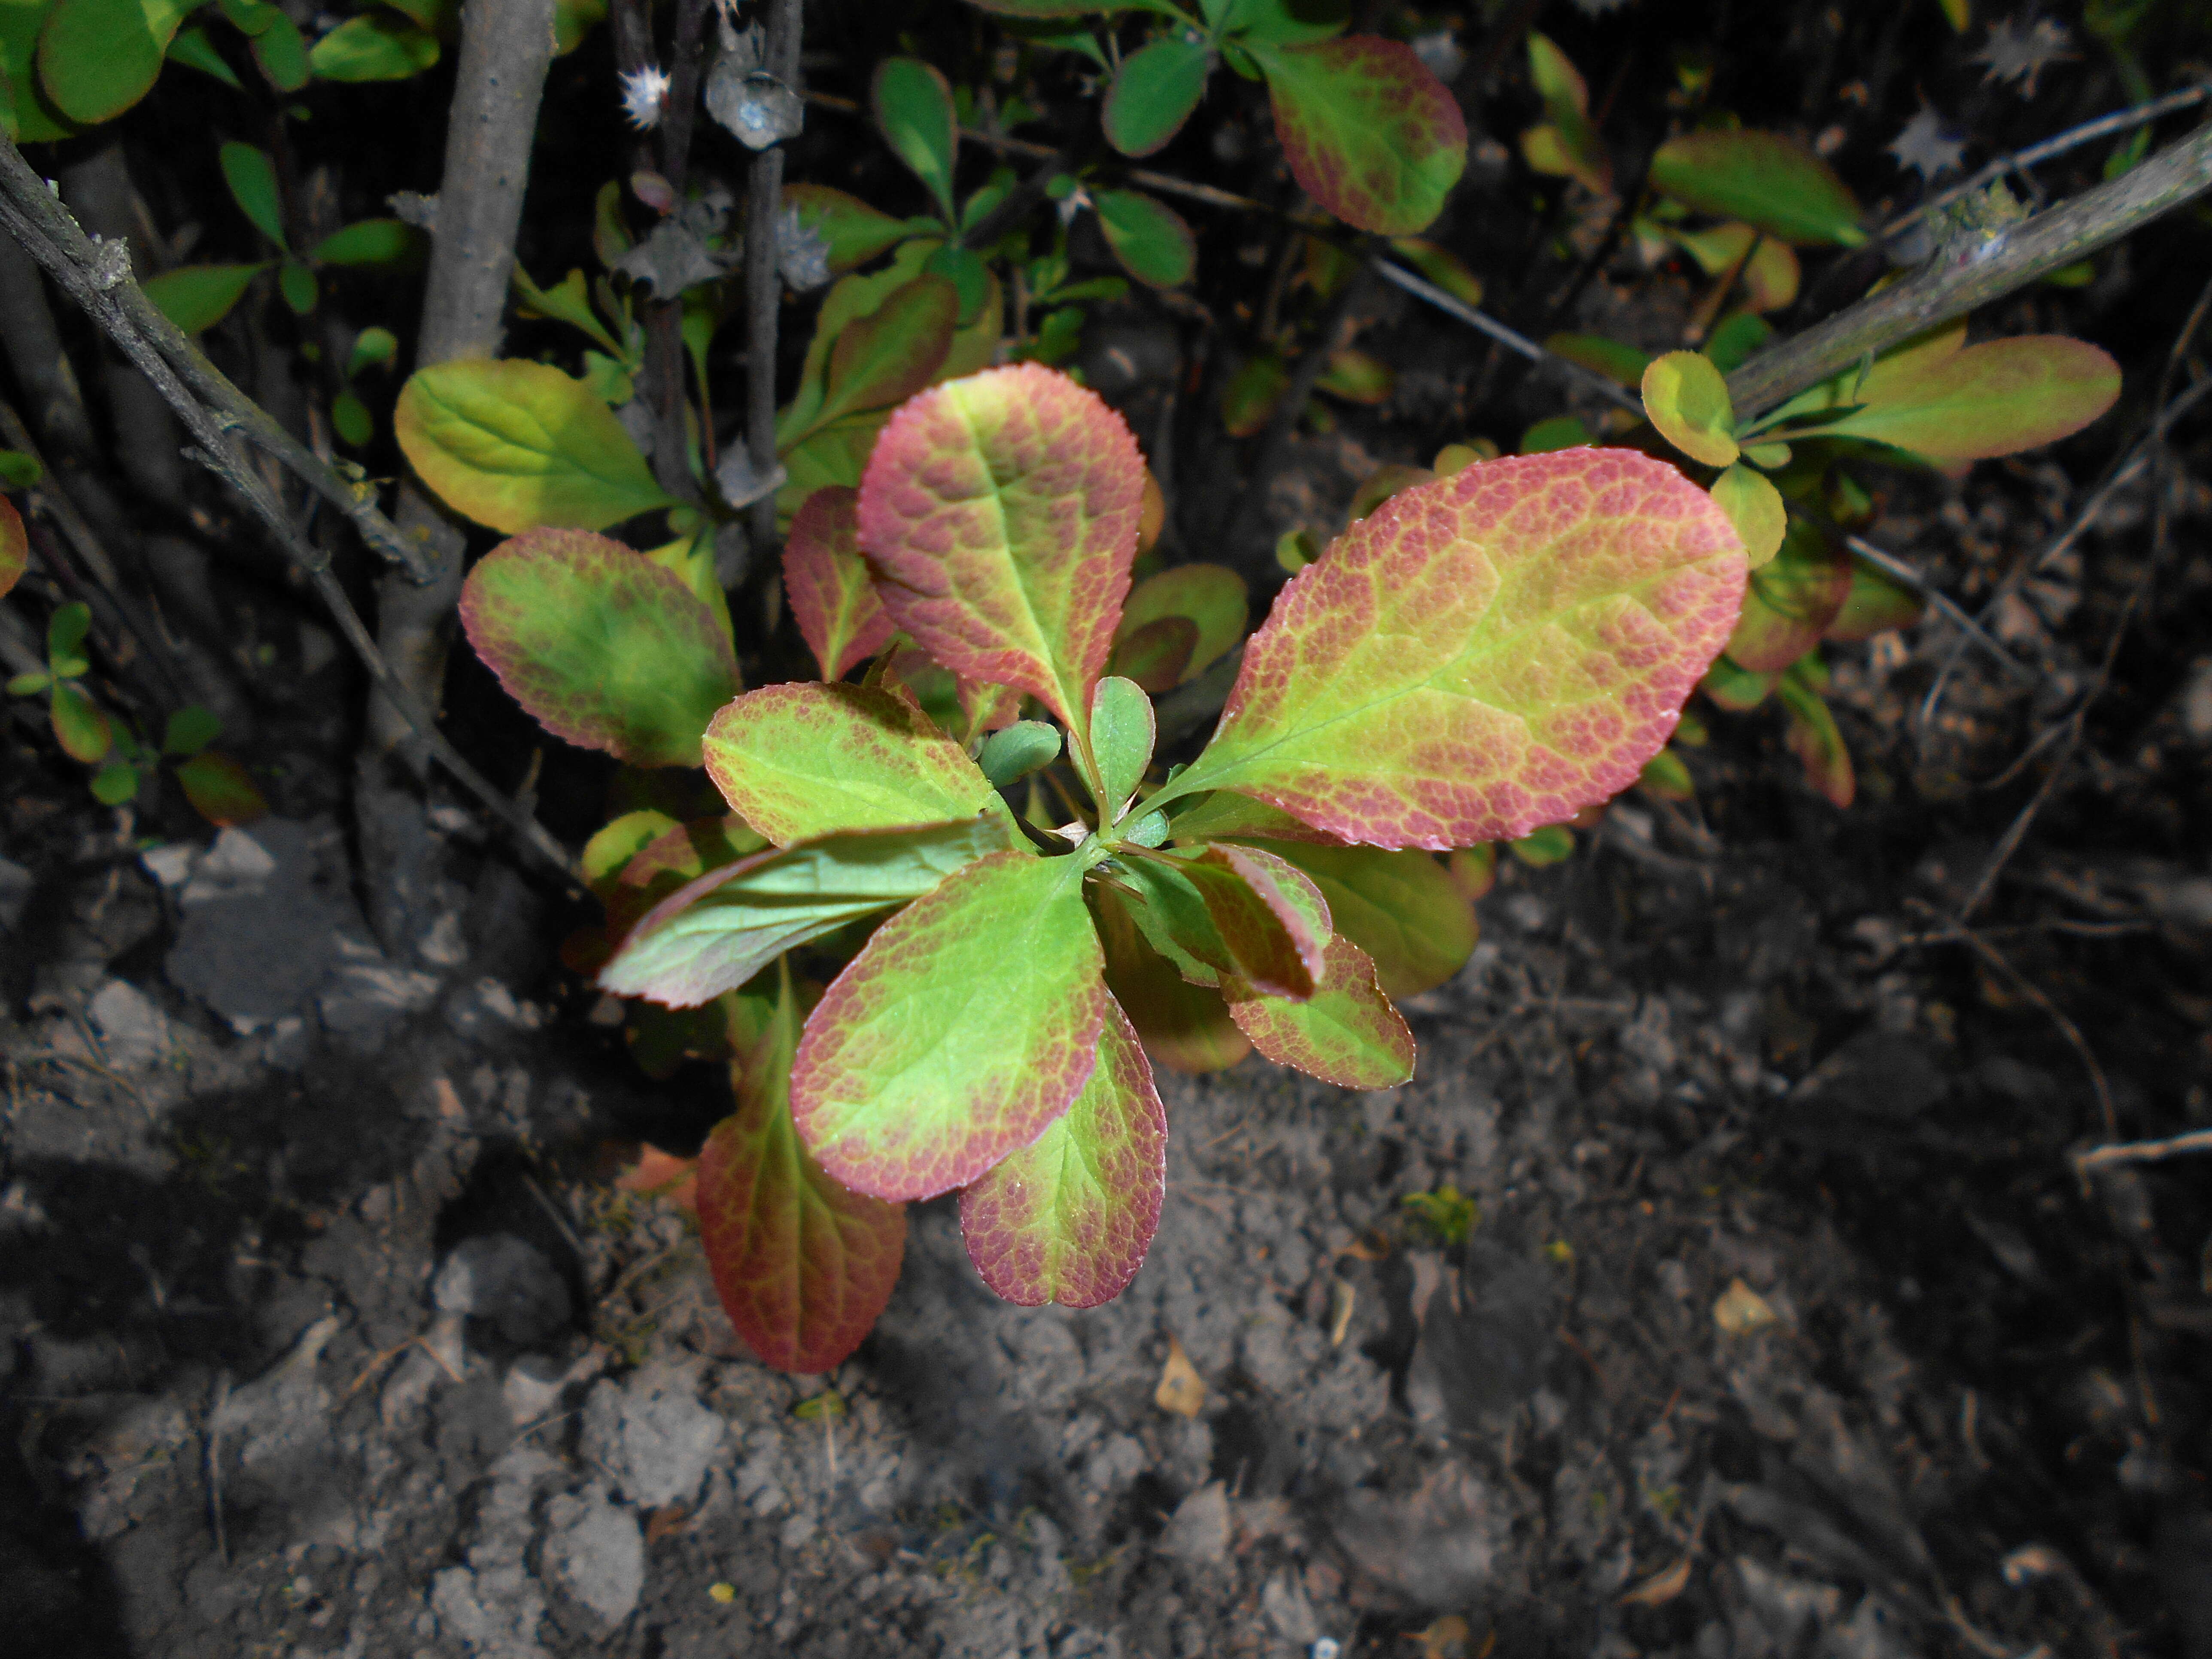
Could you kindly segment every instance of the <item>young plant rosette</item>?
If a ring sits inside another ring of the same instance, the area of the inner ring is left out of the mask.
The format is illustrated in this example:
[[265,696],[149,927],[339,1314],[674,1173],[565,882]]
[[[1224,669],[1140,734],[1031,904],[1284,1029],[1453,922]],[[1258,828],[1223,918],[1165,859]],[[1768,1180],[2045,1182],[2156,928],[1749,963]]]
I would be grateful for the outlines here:
[[[849,1353],[887,1302],[899,1267],[906,1201],[957,1191],[969,1254],[991,1288],[1016,1303],[1091,1306],[1118,1294],[1142,1264],[1163,1202],[1167,1124],[1146,1054],[1197,1068],[1259,1052],[1346,1088],[1385,1088],[1412,1075],[1413,1041],[1389,998],[1441,981],[1474,944],[1467,902],[1433,853],[1522,836],[1633,784],[1735,624],[1746,584],[1746,555],[1724,513],[1674,468],[1632,452],[1585,448],[1488,462],[1397,495],[1295,577],[1249,641],[1212,739],[1189,764],[1157,774],[1153,704],[1133,679],[1108,672],[1131,586],[1146,471],[1121,417],[1069,378],[1026,364],[947,382],[909,399],[882,430],[858,490],[823,489],[797,515],[786,555],[787,591],[826,678],[739,693],[712,714],[699,753],[738,823],[716,826],[724,860],[702,869],[696,834],[653,868],[692,876],[645,909],[610,902],[620,936],[599,982],[620,995],[727,1010],[739,1111],[714,1132],[700,1162],[696,1202],[711,1268],[733,1323],[769,1364],[818,1372]],[[525,562],[591,564],[632,603],[592,629],[629,626],[650,588],[679,615],[682,586],[604,538],[535,532],[497,549],[471,577],[471,636],[526,707],[590,742],[571,670],[558,694],[513,619]],[[1033,781],[1020,816],[1004,793],[1061,758],[1087,801],[1075,821],[1042,828]],[[810,1009],[784,953],[872,930]],[[728,662],[699,647],[661,653],[676,708],[694,708]],[[933,720],[912,689],[921,653],[957,688]]]

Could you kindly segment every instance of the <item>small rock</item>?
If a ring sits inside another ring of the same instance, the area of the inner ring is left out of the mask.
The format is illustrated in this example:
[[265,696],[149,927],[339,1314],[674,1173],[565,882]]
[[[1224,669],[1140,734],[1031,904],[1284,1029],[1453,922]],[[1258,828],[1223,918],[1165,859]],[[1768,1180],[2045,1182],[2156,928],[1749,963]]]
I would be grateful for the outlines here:
[[527,1350],[548,1340],[569,1322],[573,1313],[568,1285],[549,1260],[536,1247],[514,1235],[501,1233],[471,1237],[455,1247],[441,1267],[433,1285],[433,1301],[441,1311],[459,1314],[480,1322],[508,1346]]
[[1285,1573],[1279,1573],[1270,1579],[1261,1593],[1261,1609],[1280,1638],[1300,1646],[1310,1646],[1322,1636],[1319,1623],[1302,1584]]
[[1161,1554],[1194,1565],[1215,1563],[1225,1559],[1231,1538],[1230,1514],[1225,1486],[1216,1480],[1202,1486],[1184,1499],[1172,1516],[1157,1546]]
[[525,1355],[510,1366],[503,1381],[503,1395],[512,1420],[520,1429],[538,1422],[555,1408],[566,1385],[566,1377],[554,1363],[540,1355]]
[[1413,1494],[1397,1498],[1371,1488],[1357,1488],[1346,1493],[1334,1526],[1338,1541],[1364,1571],[1425,1607],[1448,1607],[1471,1601],[1490,1577],[1498,1547],[1494,1505],[1486,1487],[1471,1472],[1461,1468],[1440,1468]]
[[543,1572],[550,1581],[611,1626],[620,1624],[636,1606],[641,1594],[645,1569],[645,1545],[637,1519],[611,1503],[605,1487],[594,1483],[580,1494],[555,1496],[546,1505],[546,1533],[540,1556]]
[[652,1366],[633,1375],[625,1384],[603,1379],[588,1395],[583,1414],[581,1447],[584,1457],[601,1469],[630,1503],[647,1510],[691,1500],[726,1431],[724,1421],[700,1402],[692,1376],[672,1366]]
[[109,981],[93,996],[87,1012],[98,1032],[109,1064],[122,1072],[140,1071],[160,1062],[171,1047],[167,1020],[159,1008],[136,987],[120,979]]

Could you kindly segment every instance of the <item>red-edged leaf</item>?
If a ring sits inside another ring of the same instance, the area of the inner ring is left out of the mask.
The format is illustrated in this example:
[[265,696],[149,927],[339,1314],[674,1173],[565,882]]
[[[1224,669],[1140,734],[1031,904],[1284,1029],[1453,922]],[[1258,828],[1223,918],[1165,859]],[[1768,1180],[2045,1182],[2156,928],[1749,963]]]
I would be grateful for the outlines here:
[[270,807],[243,766],[229,757],[211,750],[203,752],[179,763],[175,769],[177,780],[194,809],[210,823],[219,827],[246,825],[267,816]]
[[1032,363],[987,372],[934,388],[904,404],[880,434],[863,479],[859,514],[860,541],[891,617],[938,661],[962,678],[1015,688],[1039,697],[1073,729],[1086,718],[1091,690],[1105,667],[1134,556],[1144,473],[1135,443],[1118,413],[1069,378]]
[[840,680],[854,665],[878,653],[896,631],[873,587],[858,545],[857,490],[834,486],[817,491],[793,517],[782,556],[786,593],[799,629],[817,658],[823,680]]
[[2059,441],[2095,421],[2113,404],[2121,389],[2120,368],[2107,353],[2085,342],[2058,336],[2028,336],[1987,342],[1942,355],[1924,354],[1854,386],[1852,375],[1840,377],[1829,393],[1838,403],[1863,405],[1814,430],[1871,440],[1917,453],[1942,465],[2008,454]]
[[909,702],[881,690],[836,684],[796,682],[768,687],[732,700],[714,716],[703,744],[707,769],[734,811],[779,846],[844,831],[905,827],[971,817],[998,800],[989,781],[964,751]]
[[1843,550],[1831,545],[1824,532],[1807,520],[1791,520],[1776,557],[1752,574],[1740,618],[1724,648],[1729,659],[1753,673],[1770,673],[1786,668],[1816,644],[1838,615],[1852,586],[1851,563]]
[[924,273],[896,289],[875,310],[851,322],[838,335],[829,356],[825,394],[817,420],[825,422],[860,411],[884,408],[902,401],[932,383],[951,349],[960,308],[959,293],[945,276]]
[[1235,972],[1264,994],[1300,1000],[1310,995],[1322,970],[1331,925],[1327,903],[1310,878],[1276,854],[1249,847],[1210,845],[1195,857],[1176,860],[1176,866],[1200,892],[1210,917],[1231,954]]
[[1159,37],[1124,58],[1101,111],[1102,125],[1110,143],[1125,155],[1138,157],[1152,155],[1168,144],[1198,105],[1212,64],[1212,53],[1206,43],[1172,33]]
[[27,535],[23,522],[14,506],[3,496],[0,496],[0,596],[3,596],[15,586],[27,568],[28,554]]
[[1372,962],[1358,948],[1341,938],[1330,940],[1326,970],[1311,997],[1301,1003],[1261,994],[1239,981],[1224,978],[1223,992],[1232,1017],[1263,1055],[1342,1087],[1368,1090],[1394,1086],[1412,1076],[1415,1044],[1402,1018],[1377,987]]
[[827,1170],[849,1186],[885,1198],[926,1198],[967,1184],[1012,1152],[1034,1141],[1070,1104],[1091,1074],[1108,1005],[1100,947],[1084,900],[1079,861],[1017,851],[990,854],[964,867],[884,924],[832,985],[808,1022],[793,1073],[793,1110],[802,1136]]
[[958,1212],[967,1252],[987,1285],[1006,1300],[1028,1307],[1053,1302],[1075,1308],[1094,1307],[1118,1295],[1139,1271],[1157,1229],[1165,1182],[1166,1119],[1146,1059],[1127,1017],[1109,1001],[1093,1074],[1069,1109],[1029,1146],[1012,1154],[963,1192]]
[[714,1127],[701,1152],[696,1194],[702,1240],[719,1297],[734,1328],[763,1364],[785,1371],[817,1374],[832,1370],[860,1345],[885,1307],[899,1276],[907,1226],[904,1206],[852,1192],[828,1175],[808,1152],[795,1129],[790,1107],[790,1066],[799,1033],[798,1006],[787,981],[765,1037],[731,1068],[739,1109]]
[[1313,45],[1279,47],[1248,43],[1267,76],[1278,135],[1297,182],[1327,210],[1358,229],[1392,235],[1418,233],[1436,218],[1465,167],[1468,133],[1457,102],[1407,45],[1371,36],[1348,36]]
[[106,757],[113,745],[113,730],[108,717],[74,681],[64,680],[53,684],[50,698],[50,724],[57,741],[66,755],[85,764],[96,765]]
[[1347,532],[1283,589],[1267,623],[1253,635],[1212,743],[1162,794],[1229,788],[1258,798],[1346,842],[1442,849],[1518,836],[1626,788],[1673,730],[1682,703],[1723,642],[1741,605],[1746,558],[1725,515],[1674,467],[1625,450],[1576,449],[1483,463],[1399,495]]
[[1124,1011],[1154,1062],[1186,1073],[1199,1073],[1231,1067],[1250,1050],[1251,1042],[1232,1021],[1218,988],[1189,983],[1170,961],[1146,942],[1120,895],[1109,890],[1094,890],[1092,897],[1105,959],[1105,981],[1115,1003]]
[[542,528],[501,543],[469,573],[460,602],[460,617],[471,643],[511,696],[555,735],[642,767],[700,764],[700,738],[716,709],[735,695],[741,683],[731,644],[714,616],[680,577],[619,543],[587,531]]

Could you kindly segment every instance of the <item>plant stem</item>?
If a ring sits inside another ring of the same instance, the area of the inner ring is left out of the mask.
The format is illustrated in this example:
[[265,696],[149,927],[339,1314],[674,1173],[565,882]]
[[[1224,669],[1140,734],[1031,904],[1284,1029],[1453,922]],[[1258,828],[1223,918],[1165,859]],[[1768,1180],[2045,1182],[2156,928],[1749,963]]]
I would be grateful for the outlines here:
[[1837,315],[1753,356],[1727,380],[1731,403],[1739,421],[1748,420],[1872,355],[2024,286],[2051,270],[2078,261],[2212,188],[2212,124],[2112,181],[2007,230],[1954,251],[1942,251],[1922,270]]
[[311,582],[370,674],[428,750],[450,772],[565,876],[574,877],[569,857],[530,816],[495,788],[447,742],[372,639],[331,568],[329,555],[308,539],[239,448],[219,413],[201,403],[153,343],[135,329],[118,295],[137,291],[121,262],[106,257],[90,268],[76,267],[62,250],[51,246],[11,198],[0,198],[0,226],[25,245],[154,385],[180,418],[197,446],[188,457],[217,475],[246,501]]
[[380,510],[231,383],[185,334],[149,301],[129,274],[127,251],[117,244],[113,257],[93,242],[4,133],[0,133],[0,195],[16,210],[15,234],[27,250],[70,297],[89,311],[94,286],[118,327],[125,327],[151,345],[187,386],[216,412],[226,429],[239,430],[350,520],[372,548],[420,580],[427,578],[430,567],[421,549],[404,537]]
[[[746,448],[753,476],[765,481],[777,466],[775,416],[778,321],[781,285],[777,246],[784,155],[781,144],[774,144],[753,156],[750,173],[745,240],[746,346]],[[789,87],[797,80],[803,22],[801,0],[776,0],[769,15],[764,68],[770,76]],[[775,542],[776,491],[769,491],[750,508],[750,539],[757,556]]]

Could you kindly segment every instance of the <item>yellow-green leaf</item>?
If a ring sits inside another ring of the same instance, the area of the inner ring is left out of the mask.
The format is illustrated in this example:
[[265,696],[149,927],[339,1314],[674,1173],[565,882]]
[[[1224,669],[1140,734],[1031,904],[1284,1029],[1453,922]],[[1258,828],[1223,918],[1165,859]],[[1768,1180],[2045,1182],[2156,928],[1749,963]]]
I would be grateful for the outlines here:
[[1733,436],[1734,417],[1724,380],[1711,362],[1695,351],[1674,351],[1654,359],[1644,372],[1641,389],[1646,416],[1664,438],[1685,454],[1707,465],[1724,467],[1735,462],[1741,452]]
[[1787,526],[1786,508],[1778,490],[1762,475],[1740,461],[1729,466],[1712,484],[1710,493],[1734,526],[1745,547],[1748,562],[1754,570],[1770,562],[1781,545]]
[[455,510],[491,528],[511,532],[544,526],[599,530],[646,512],[677,504],[658,486],[642,455],[614,415],[588,386],[550,366],[519,360],[464,360],[421,368],[409,380],[399,398],[393,424],[403,450],[421,479]]

